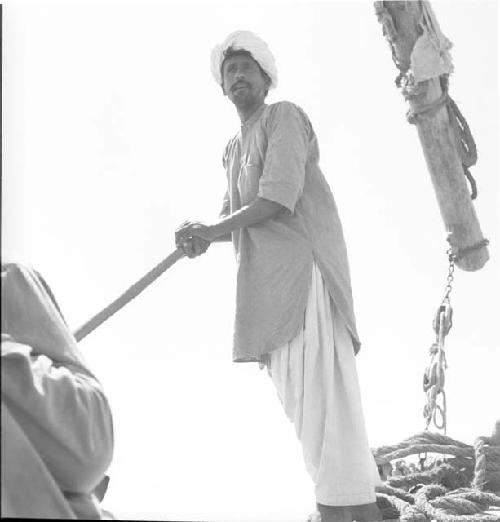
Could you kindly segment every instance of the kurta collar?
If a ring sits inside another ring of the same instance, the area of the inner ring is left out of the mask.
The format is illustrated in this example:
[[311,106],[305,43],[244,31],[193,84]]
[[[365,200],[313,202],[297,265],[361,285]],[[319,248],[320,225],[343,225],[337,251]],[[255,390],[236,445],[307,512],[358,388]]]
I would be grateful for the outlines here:
[[257,121],[257,120],[262,114],[264,110],[267,106],[264,102],[252,115],[246,122],[241,124],[241,126],[242,130],[247,128]]

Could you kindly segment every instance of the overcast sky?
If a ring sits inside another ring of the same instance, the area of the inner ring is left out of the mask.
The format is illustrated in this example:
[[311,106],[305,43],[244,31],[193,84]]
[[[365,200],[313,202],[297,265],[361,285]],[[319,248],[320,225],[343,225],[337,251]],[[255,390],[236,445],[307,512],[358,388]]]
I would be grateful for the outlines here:
[[[447,272],[446,235],[415,128],[405,121],[406,102],[393,84],[397,72],[370,2],[118,2],[10,3],[4,4],[3,137],[3,249],[40,270],[52,287],[73,330],[79,326],[175,249],[173,231],[185,219],[213,220],[220,208],[226,180],[220,159],[227,140],[237,132],[240,124],[234,109],[210,75],[209,57],[212,47],[235,29],[253,29],[269,43],[278,63],[279,84],[267,101],[292,100],[307,112],[319,138],[322,168],[336,197],[348,245],[357,319],[363,346],[357,359],[371,447],[402,441],[424,428],[422,378],[433,338],[432,319],[444,293]],[[182,259],[142,295],[80,344],[107,391],[114,413],[116,448],[105,506],[121,518],[270,522],[300,522],[314,509],[314,494],[292,426],[286,419],[268,376],[255,365],[231,363],[235,262],[230,244],[212,245],[206,255],[196,260]],[[455,313],[453,327],[446,340],[447,360],[448,435],[468,443],[491,431],[498,414],[500,351],[499,319],[498,68],[498,14],[495,0],[433,2],[443,32],[452,40],[455,69],[449,91],[468,120],[478,146],[479,162],[472,170],[480,191],[475,207],[485,236],[491,240],[489,263],[476,273],[457,270],[451,298]]]

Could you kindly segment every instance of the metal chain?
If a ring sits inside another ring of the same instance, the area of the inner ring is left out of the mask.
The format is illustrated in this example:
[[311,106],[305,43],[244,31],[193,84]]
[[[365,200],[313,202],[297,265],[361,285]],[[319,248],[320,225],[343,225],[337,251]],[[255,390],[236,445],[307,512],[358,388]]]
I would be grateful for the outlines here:
[[444,390],[445,376],[445,371],[447,367],[445,350],[444,349],[444,341],[452,326],[452,319],[453,311],[449,297],[452,290],[452,284],[454,280],[454,274],[456,257],[451,247],[447,251],[449,263],[445,289],[445,294],[441,303],[435,315],[433,326],[436,335],[436,339],[430,348],[430,353],[431,359],[429,364],[424,373],[423,388],[427,396],[427,402],[424,408],[424,417],[426,421],[426,430],[433,423],[436,429],[441,430],[446,434],[446,395]]
[[455,268],[456,256],[453,252],[453,249],[450,247],[446,252],[448,256],[449,264],[448,270],[447,283],[445,289],[445,294],[442,303],[449,300],[449,296],[452,290],[452,284],[454,280],[454,272]]

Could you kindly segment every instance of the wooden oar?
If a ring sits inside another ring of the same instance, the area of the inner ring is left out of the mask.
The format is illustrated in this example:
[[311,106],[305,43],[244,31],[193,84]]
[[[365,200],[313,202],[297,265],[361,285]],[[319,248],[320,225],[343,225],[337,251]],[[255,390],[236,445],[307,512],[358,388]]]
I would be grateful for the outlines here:
[[145,275],[105,308],[76,330],[74,334],[77,341],[81,340],[127,304],[144,290],[177,261],[184,256],[182,249],[178,248]]

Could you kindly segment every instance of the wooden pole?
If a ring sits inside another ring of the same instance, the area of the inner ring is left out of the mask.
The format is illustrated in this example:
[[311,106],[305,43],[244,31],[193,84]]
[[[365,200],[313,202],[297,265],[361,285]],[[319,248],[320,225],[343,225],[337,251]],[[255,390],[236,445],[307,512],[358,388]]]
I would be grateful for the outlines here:
[[[411,113],[420,115],[414,121],[416,126],[441,213],[452,251],[457,256],[456,265],[463,270],[471,271],[480,269],[489,258],[486,241],[483,236],[469,192],[460,155],[457,146],[457,138],[450,122],[448,110],[445,104],[439,102],[443,95],[442,83],[439,76],[420,81],[413,88],[413,92],[404,91]],[[394,61],[400,72],[399,79],[411,73],[411,59],[415,44],[422,34],[423,1],[384,1],[375,3],[376,14],[383,27],[383,31],[390,45]],[[435,110],[426,110],[430,107],[436,107]]]
[[94,330],[138,295],[184,255],[182,249],[178,248],[135,283],[120,296],[111,303],[74,332],[74,335],[77,341],[81,340]]

